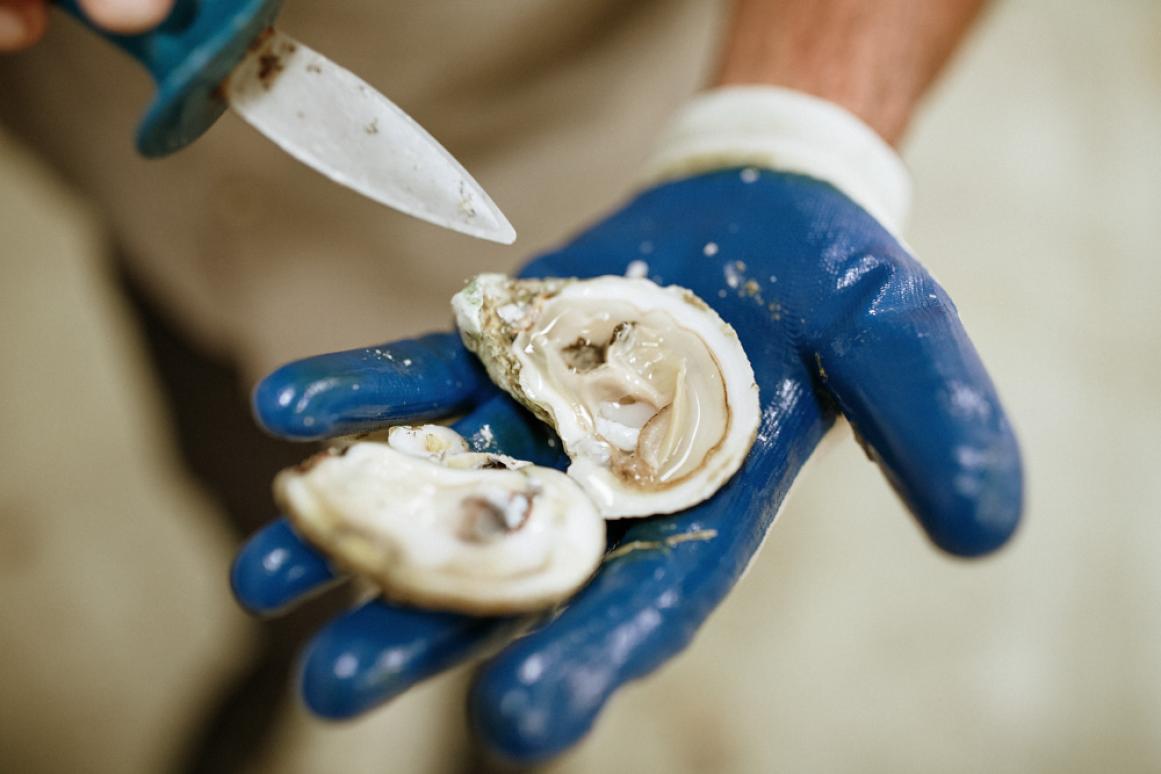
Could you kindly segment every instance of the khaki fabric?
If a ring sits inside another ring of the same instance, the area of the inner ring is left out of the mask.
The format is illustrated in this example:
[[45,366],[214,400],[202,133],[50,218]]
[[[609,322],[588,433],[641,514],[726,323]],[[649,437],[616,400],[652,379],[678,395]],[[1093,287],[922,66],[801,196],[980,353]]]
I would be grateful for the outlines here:
[[228,605],[227,577],[232,540],[208,501],[183,477],[139,337],[102,268],[100,229],[81,203],[0,133],[0,421],[4,439],[0,453],[0,771],[110,774],[160,772],[181,752],[189,729],[251,652],[252,642],[244,614]]
[[472,273],[510,269],[610,208],[630,190],[635,172],[664,120],[705,79],[721,19],[719,4],[695,0],[541,0],[397,2],[354,0],[288,2],[278,26],[363,77],[407,110],[461,159],[504,210],[519,232],[517,247],[503,247],[442,231],[360,198],[292,160],[233,115],[224,116],[198,143],[164,160],[144,161],[132,150],[132,129],[151,97],[152,86],[136,65],[69,20],[57,19],[44,46],[0,66],[0,112],[103,208],[137,275],[190,333],[215,350],[235,356],[253,377],[289,358],[387,340],[449,325],[449,298]]

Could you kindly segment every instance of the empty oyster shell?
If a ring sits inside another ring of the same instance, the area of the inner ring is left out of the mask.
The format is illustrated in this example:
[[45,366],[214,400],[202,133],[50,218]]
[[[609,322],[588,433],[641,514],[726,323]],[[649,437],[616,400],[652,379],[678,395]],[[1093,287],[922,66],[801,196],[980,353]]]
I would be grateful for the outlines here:
[[480,357],[493,380],[557,430],[572,461],[568,471],[597,505],[605,519],[677,512],[708,498],[738,470],[753,443],[760,416],[758,392],[751,365],[733,329],[691,291],[674,286],[663,288],[648,280],[609,276],[592,279],[513,280],[498,274],[482,274],[452,299],[457,322],[466,346]]
[[361,440],[314,456],[299,466],[280,472],[274,482],[275,498],[300,533],[339,562],[370,578],[392,599],[434,608],[481,614],[511,613],[547,607],[571,595],[595,570],[605,549],[604,522],[577,484],[562,473],[501,455],[471,452],[463,438],[447,427],[391,427],[386,442]]

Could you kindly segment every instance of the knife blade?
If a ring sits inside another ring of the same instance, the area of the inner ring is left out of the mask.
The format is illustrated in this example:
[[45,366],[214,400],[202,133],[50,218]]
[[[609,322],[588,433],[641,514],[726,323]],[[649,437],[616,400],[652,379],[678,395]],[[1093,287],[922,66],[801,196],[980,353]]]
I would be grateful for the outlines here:
[[138,128],[137,146],[144,156],[164,156],[185,146],[205,132],[228,107],[291,155],[333,180],[378,202],[434,224],[480,238],[508,244],[515,240],[516,232],[495,203],[459,162],[413,119],[368,84],[311,49],[270,26],[278,10],[280,0],[176,0],[170,16],[157,29],[140,35],[116,35],[93,26],[75,0],[57,0],[58,6],[131,55],[150,71],[158,85],[157,96]]
[[424,220],[477,237],[510,244],[516,233],[499,209],[459,162],[413,119],[362,80],[301,43],[271,27],[256,43],[223,84],[223,92],[232,109],[286,152],[335,181],[388,206]]

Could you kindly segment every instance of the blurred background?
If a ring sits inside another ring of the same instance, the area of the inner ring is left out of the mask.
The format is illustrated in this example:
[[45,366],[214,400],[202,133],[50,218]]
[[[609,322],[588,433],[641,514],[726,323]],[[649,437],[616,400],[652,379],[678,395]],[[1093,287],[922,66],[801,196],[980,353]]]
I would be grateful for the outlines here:
[[[183,348],[162,335],[170,324],[213,372],[238,424],[252,380],[284,359],[391,339],[446,325],[446,300],[475,269],[507,269],[615,204],[664,118],[703,79],[721,19],[712,3],[568,4],[422,4],[406,30],[358,23],[376,4],[355,0],[343,4],[289,3],[281,26],[378,84],[458,153],[522,231],[519,251],[481,245],[380,211],[299,168],[230,117],[190,149],[158,163],[136,159],[129,138],[151,87],[133,67],[60,19],[42,48],[0,64],[0,557],[0,771],[151,772],[192,768],[207,715],[277,637],[235,609],[227,583],[230,557],[251,525],[223,517],[225,508],[249,508],[253,526],[273,516],[263,479],[240,505],[200,486],[183,461],[192,455],[154,362]],[[903,152],[916,180],[909,243],[952,295],[1000,390],[1023,444],[1028,476],[1026,523],[1000,555],[973,563],[936,554],[843,428],[806,470],[756,562],[684,655],[616,698],[588,740],[552,771],[1148,772],[1161,770],[1161,475],[1161,413],[1155,399],[1161,379],[1161,263],[1155,254],[1161,213],[1161,5],[1149,0],[1094,4],[1007,0],[986,15],[913,126]],[[473,766],[461,701],[469,672],[462,669],[420,687],[360,721],[336,726],[307,717],[283,672],[265,676],[257,703],[237,703],[238,728],[262,727],[266,743],[227,766],[255,772],[457,771]],[[477,36],[526,41],[495,54],[474,50],[476,36],[444,37],[445,59],[415,56],[452,6]],[[248,439],[224,428],[213,450],[221,463],[248,475]],[[536,63],[577,32],[591,39],[545,73]],[[500,98],[487,85],[504,76],[516,84]],[[177,398],[216,406],[199,391]]]

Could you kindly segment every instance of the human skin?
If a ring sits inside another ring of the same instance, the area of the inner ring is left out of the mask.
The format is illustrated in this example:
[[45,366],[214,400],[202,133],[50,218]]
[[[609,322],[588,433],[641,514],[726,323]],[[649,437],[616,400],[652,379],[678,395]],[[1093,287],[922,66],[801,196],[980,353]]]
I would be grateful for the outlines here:
[[827,99],[853,112],[893,145],[898,145],[913,112],[985,5],[985,0],[826,0],[735,0],[716,78],[717,85],[764,84],[783,86]]
[[[141,33],[154,27],[164,20],[172,7],[174,0],[79,0],[79,4],[89,18],[97,25],[111,32],[123,34]],[[44,0],[0,0],[0,51],[17,51],[32,46],[42,38],[48,26],[48,3]]]

